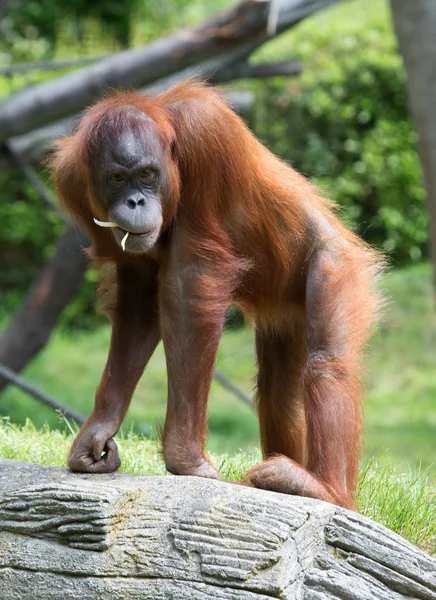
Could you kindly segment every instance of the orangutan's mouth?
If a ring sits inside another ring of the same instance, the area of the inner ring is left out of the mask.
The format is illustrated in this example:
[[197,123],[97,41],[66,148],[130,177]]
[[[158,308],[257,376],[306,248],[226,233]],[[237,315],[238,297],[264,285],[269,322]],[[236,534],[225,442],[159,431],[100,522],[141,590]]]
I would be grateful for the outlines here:
[[123,233],[124,235],[120,243],[124,252],[125,250],[126,243],[129,236],[141,237],[145,237],[149,235],[154,231],[153,229],[144,232],[136,233],[130,231],[126,231],[126,230],[122,228],[116,223],[108,221],[109,222],[100,221],[94,218],[94,222],[99,226],[105,228],[110,228],[117,229]]

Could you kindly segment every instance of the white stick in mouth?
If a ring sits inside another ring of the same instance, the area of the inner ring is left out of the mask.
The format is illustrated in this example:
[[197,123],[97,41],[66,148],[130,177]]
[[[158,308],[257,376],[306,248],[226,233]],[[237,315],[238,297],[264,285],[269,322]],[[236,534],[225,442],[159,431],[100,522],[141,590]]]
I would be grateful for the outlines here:
[[94,217],[94,221],[98,226],[106,228],[116,228],[119,226],[115,223],[111,222],[106,222],[100,221],[95,218]]
[[123,251],[125,251],[125,247],[127,239],[129,235],[129,231],[128,233],[127,231],[121,242],[121,244]]
[[[100,221],[95,218],[93,218],[94,221],[98,226],[106,228],[116,228],[120,227],[115,223],[111,222],[106,222]],[[121,242],[121,245],[124,252],[127,239],[129,235],[129,232],[126,232]]]

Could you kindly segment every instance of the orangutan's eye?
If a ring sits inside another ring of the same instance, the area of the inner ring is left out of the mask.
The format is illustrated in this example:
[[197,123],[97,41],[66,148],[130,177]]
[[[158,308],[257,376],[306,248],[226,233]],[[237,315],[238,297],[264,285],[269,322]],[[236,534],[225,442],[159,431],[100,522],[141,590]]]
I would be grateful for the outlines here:
[[109,177],[109,180],[114,183],[120,183],[124,181],[125,179],[124,174],[118,171],[114,171]]
[[155,174],[155,172],[152,168],[148,167],[145,167],[141,169],[140,174],[140,178],[144,180],[149,180],[153,178]]

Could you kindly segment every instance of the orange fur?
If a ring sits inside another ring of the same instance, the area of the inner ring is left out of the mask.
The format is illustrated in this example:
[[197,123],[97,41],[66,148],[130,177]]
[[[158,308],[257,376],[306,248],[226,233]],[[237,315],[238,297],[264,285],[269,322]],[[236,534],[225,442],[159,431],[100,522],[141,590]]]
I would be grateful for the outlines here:
[[[381,304],[375,283],[384,263],[380,256],[341,224],[332,205],[305,178],[268,151],[239,119],[217,91],[196,81],[187,81],[156,97],[119,92],[100,101],[86,112],[74,135],[58,143],[50,163],[63,206],[88,233],[93,243],[93,255],[101,262],[115,262],[119,273],[126,269],[139,274],[156,264],[160,331],[166,350],[169,384],[167,419],[163,434],[164,454],[168,469],[176,473],[217,476],[205,453],[207,397],[226,308],[231,303],[240,307],[256,327],[259,374],[257,399],[263,452],[270,459],[250,472],[251,481],[260,487],[317,497],[349,507],[353,505],[359,454],[360,418],[358,372],[361,352]],[[92,218],[107,219],[93,189],[93,151],[101,145],[108,143],[127,126],[132,109],[149,115],[165,147],[172,193],[164,208],[164,223],[160,240],[148,255],[125,255],[109,232],[94,225]],[[118,399],[126,411],[141,369],[130,375],[129,391]],[[117,304],[113,327],[117,338],[116,322],[122,319],[124,328],[133,327],[130,316]],[[113,399],[104,403],[102,395],[114,396],[106,390],[100,391],[99,418],[113,407]],[[137,330],[131,338],[141,345]],[[105,379],[104,387],[115,385]],[[142,367],[149,358],[145,352]],[[134,276],[129,283],[134,291]]]

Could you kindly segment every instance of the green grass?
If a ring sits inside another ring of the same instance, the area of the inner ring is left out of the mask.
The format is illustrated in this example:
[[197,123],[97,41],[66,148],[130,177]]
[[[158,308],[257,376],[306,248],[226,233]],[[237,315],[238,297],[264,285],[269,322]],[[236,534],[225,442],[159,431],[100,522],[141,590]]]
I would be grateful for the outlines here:
[[366,364],[365,422],[366,426],[365,444],[366,454],[378,456],[386,453],[385,460],[391,460],[404,466],[419,465],[433,468],[436,461],[436,308],[434,302],[434,292],[431,282],[431,268],[427,265],[420,265],[409,268],[393,271],[385,278],[386,294],[390,300],[386,315],[368,349]]
[[[373,461],[368,460],[363,463],[358,496],[358,507],[360,512],[386,526],[430,553],[436,554],[436,487],[429,480],[428,473],[418,470],[412,471],[407,474],[400,474],[393,466],[383,467]],[[54,466],[64,466],[67,454],[72,441],[72,435],[58,430],[51,431],[47,426],[40,432],[29,422],[23,427],[12,425],[5,420],[0,422],[0,457]],[[121,472],[164,476],[166,472],[156,443],[130,432],[127,436],[118,436],[117,441],[122,462]],[[261,460],[259,451],[252,451],[248,453],[239,452],[234,455],[212,455],[213,460],[218,467],[224,479],[230,481],[243,481],[250,467]]]
[[[365,455],[397,466],[406,473],[410,467],[431,467],[433,473],[436,460],[436,446],[434,442],[436,429],[436,314],[432,302],[431,271],[427,264],[390,272],[383,283],[390,301],[387,313],[368,349],[366,362],[365,425]],[[26,378],[54,397],[86,415],[91,411],[94,393],[106,359],[110,330],[105,326],[91,334],[80,334],[70,337],[56,333],[48,346],[24,372]],[[217,454],[258,448],[258,426],[254,412],[214,382],[211,390],[209,414],[210,429],[209,449]],[[139,385],[124,426],[125,433],[131,430],[156,438],[157,425],[164,420],[166,399],[166,374],[163,350],[160,345]],[[217,366],[245,391],[251,391],[255,368],[252,330],[248,327],[235,331],[225,332],[219,349]],[[57,415],[26,396],[17,389],[9,387],[0,399],[0,415],[9,416],[13,422],[24,424],[29,417],[38,428],[47,421],[51,427],[64,426]]]

